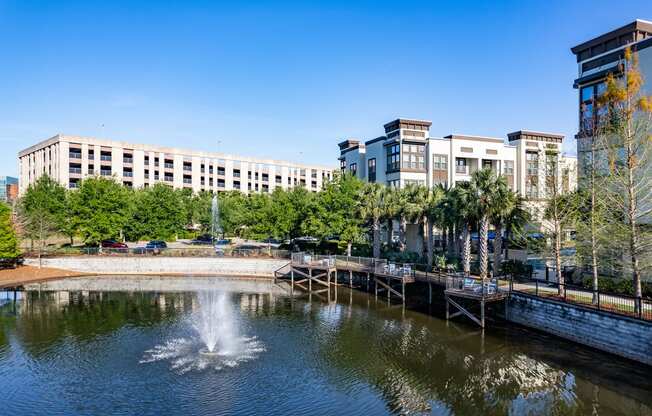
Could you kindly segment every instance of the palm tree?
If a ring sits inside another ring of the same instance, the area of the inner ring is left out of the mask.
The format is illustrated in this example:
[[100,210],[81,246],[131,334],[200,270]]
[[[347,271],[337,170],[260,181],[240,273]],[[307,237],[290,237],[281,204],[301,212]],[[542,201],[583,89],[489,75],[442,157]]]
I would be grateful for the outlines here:
[[488,273],[488,235],[490,219],[493,212],[497,210],[504,202],[505,194],[508,187],[504,177],[498,175],[491,169],[483,169],[473,173],[470,186],[471,191],[475,198],[473,202],[476,209],[479,222],[479,248],[480,278],[485,279]]
[[407,224],[410,211],[408,204],[411,185],[405,188],[393,188],[393,202],[396,207],[396,214],[399,220],[399,251],[404,252],[407,246]]
[[365,185],[362,191],[360,201],[360,213],[363,218],[371,224],[373,244],[373,257],[379,258],[381,250],[380,235],[381,220],[386,216],[385,200],[386,196],[383,186],[377,183],[370,183]]
[[399,218],[402,207],[400,196],[400,189],[388,186],[384,188],[385,212],[385,218],[387,222],[387,242],[388,246],[392,244],[393,221]]
[[493,246],[494,250],[493,269],[494,277],[499,274],[502,262],[503,240],[503,231],[506,231],[508,235],[512,235],[516,233],[521,233],[524,227],[528,223],[530,215],[528,211],[524,208],[524,199],[514,192],[508,189],[499,189],[503,194],[499,202],[492,211],[490,220],[495,230],[495,234]]
[[434,225],[443,230],[443,212],[441,208],[441,203],[446,194],[446,190],[442,185],[429,189],[425,203],[426,232],[427,238],[426,255],[428,267],[431,267],[433,262],[434,240]]
[[428,221],[427,216],[429,205],[429,189],[423,185],[409,184],[405,189],[407,196],[407,203],[405,207],[405,211],[406,219],[419,226],[419,230],[422,237],[422,245],[421,254],[424,258],[427,257],[427,245],[428,233],[427,229]]
[[461,182],[454,187],[451,192],[451,196],[455,210],[455,217],[457,221],[455,226],[456,232],[460,232],[461,236],[461,252],[463,271],[466,276],[470,273],[470,266],[471,246],[470,242],[471,226],[476,220],[477,216],[477,212],[475,204],[475,197],[473,193],[469,182]]

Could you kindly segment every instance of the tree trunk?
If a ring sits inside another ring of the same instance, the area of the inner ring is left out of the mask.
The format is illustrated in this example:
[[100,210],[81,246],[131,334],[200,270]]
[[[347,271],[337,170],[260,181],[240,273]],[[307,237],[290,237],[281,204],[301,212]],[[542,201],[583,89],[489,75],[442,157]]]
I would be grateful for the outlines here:
[[488,272],[488,237],[489,221],[487,216],[484,214],[480,221],[479,240],[479,250],[480,272],[480,278],[484,280],[487,278]]
[[407,221],[405,217],[406,216],[401,216],[400,221],[399,227],[400,243],[400,251],[403,252],[406,250],[406,235]]
[[454,224],[449,227],[448,235],[447,252],[448,256],[452,258],[456,255],[456,236]]
[[388,218],[387,221],[387,233],[386,237],[387,241],[386,242],[389,248],[390,247],[391,247],[392,242],[393,226],[393,220],[392,218]]
[[595,173],[595,132],[591,140],[591,174],[590,179],[591,183],[590,187],[591,197],[591,212],[590,216],[591,234],[590,238],[591,240],[591,263],[593,286],[593,290],[592,303],[596,306],[599,302],[599,296],[598,292],[599,288],[598,269],[597,264],[596,219],[595,220],[596,212],[595,206],[596,202]]
[[495,236],[493,244],[494,251],[493,260],[493,272],[494,278],[500,274],[500,269],[502,262],[503,239],[502,236],[502,223],[495,224]]
[[470,275],[470,262],[471,248],[470,227],[468,224],[464,224],[462,232],[462,248],[461,252],[462,254],[463,270],[465,275]]
[[429,236],[428,227],[428,222],[426,218],[422,218],[420,222],[421,226],[422,240],[422,245],[421,249],[422,253],[422,257],[427,261],[428,255],[428,240]]
[[561,268],[561,226],[559,221],[555,219],[553,239],[555,262],[556,276],[558,284],[558,294],[563,297],[565,294],[565,283],[563,274]]
[[445,253],[447,252],[448,248],[447,242],[448,240],[448,236],[447,229],[444,225],[441,230],[441,244],[442,252]]
[[376,258],[380,258],[380,221],[378,220],[374,220],[372,227],[373,233],[373,257]]
[[351,256],[352,248],[352,242],[347,242],[347,247],[346,254],[347,256]]

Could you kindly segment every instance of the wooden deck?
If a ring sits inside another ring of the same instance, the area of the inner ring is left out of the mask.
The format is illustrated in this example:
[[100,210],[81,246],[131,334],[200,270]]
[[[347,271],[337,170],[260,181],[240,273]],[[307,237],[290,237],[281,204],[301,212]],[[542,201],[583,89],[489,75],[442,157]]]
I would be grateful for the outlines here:
[[[502,301],[508,296],[508,292],[499,289],[498,283],[483,283],[475,279],[469,284],[469,278],[442,271],[428,272],[415,270],[413,265],[392,263],[385,260],[357,257],[312,255],[304,253],[295,253],[288,264],[290,281],[293,294],[295,287],[309,293],[317,294],[328,291],[330,300],[330,290],[344,284],[352,288],[366,289],[367,293],[373,291],[376,297],[386,295],[388,303],[393,299],[399,300],[404,306],[406,301],[406,285],[418,282],[428,284],[428,302],[432,303],[433,285],[445,287],[444,294],[446,301],[446,316],[449,320],[463,314],[484,329],[485,323],[485,306],[489,303]],[[479,314],[471,311],[479,306]]]

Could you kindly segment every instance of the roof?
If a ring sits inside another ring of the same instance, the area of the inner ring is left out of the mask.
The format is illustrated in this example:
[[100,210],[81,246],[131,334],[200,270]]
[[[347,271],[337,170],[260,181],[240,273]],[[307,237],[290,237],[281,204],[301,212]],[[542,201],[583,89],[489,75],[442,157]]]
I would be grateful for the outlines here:
[[[638,31],[652,34],[652,22],[640,19],[637,19],[630,23],[586,41],[571,48],[571,50],[575,55],[587,49],[601,45],[608,41],[617,40],[618,46],[623,46],[620,37]],[[636,39],[632,40],[636,42]]]

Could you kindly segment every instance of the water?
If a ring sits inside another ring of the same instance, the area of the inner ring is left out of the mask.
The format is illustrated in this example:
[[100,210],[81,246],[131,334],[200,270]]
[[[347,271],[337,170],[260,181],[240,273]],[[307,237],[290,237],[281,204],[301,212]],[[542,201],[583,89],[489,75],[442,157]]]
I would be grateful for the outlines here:
[[[132,289],[135,281],[116,279],[113,288],[105,276],[101,281],[104,291],[46,291],[26,293],[21,301],[0,307],[0,414],[19,415],[116,415],[327,414],[426,414],[449,415],[593,414],[652,415],[652,381],[647,368],[526,329],[494,324],[484,333],[463,321],[451,322],[386,304],[366,295],[339,288],[336,303],[317,296],[291,299],[267,284],[214,280],[209,289],[188,278],[169,282],[174,291],[150,291],[150,278],[143,278],[142,290],[121,291],[127,283]],[[222,355],[205,355],[200,352],[210,346]],[[193,291],[178,290],[185,279]],[[66,288],[55,282],[46,287]]]

